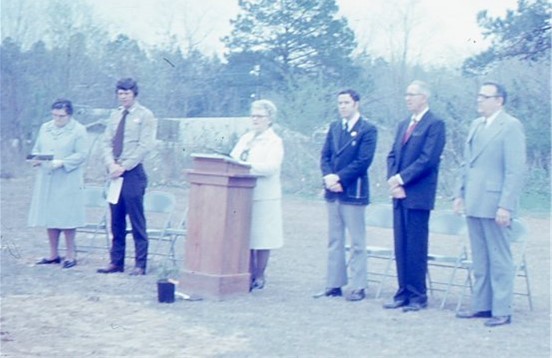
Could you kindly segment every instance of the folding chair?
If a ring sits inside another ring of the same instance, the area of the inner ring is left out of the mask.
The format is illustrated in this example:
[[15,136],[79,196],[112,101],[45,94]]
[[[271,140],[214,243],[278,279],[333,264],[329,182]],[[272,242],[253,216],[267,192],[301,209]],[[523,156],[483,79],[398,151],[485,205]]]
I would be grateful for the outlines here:
[[[465,285],[455,283],[456,274],[459,269],[465,269],[464,262],[468,258],[465,237],[466,225],[465,218],[453,212],[454,211],[435,211],[431,213],[429,224],[429,231],[430,237],[437,235],[450,241],[444,244],[441,253],[432,252],[428,253],[428,262],[427,275],[428,287],[432,295],[435,290],[443,291],[444,295],[441,301],[440,308],[443,309],[453,286],[458,286],[462,287]],[[445,281],[438,281],[431,278],[430,269],[432,267],[438,267],[450,269],[450,273]],[[445,287],[437,289],[433,286],[437,284]]]
[[531,311],[533,310],[532,294],[531,292],[529,275],[525,252],[526,252],[527,235],[528,233],[527,226],[521,219],[513,219],[511,226],[511,247],[515,265],[516,278],[522,278],[525,282],[525,292],[518,291],[514,290],[514,295],[522,296],[526,296],[528,300],[528,304]]
[[[171,225],[171,221],[175,205],[175,198],[173,194],[165,191],[147,191],[144,197],[144,210],[147,220],[147,231],[148,239],[150,242],[150,247],[148,250],[148,255],[157,256],[170,256],[170,253],[164,253],[160,250],[160,246],[165,239],[166,235],[166,231]],[[152,241],[156,241],[156,245],[151,245]],[[131,230],[131,228],[126,230]]]
[[[157,240],[158,244],[158,250],[152,254],[155,254],[170,257],[174,264],[177,260],[175,247],[177,242],[179,238],[185,238],[187,234],[187,209],[186,209],[179,224],[175,226],[169,226],[163,231],[149,232],[148,236],[150,240]],[[168,248],[167,249],[165,254],[162,254],[159,247],[161,243],[165,243]]]
[[[366,245],[367,260],[374,259],[384,260],[384,265],[383,272],[374,271],[370,271],[370,266],[368,273],[368,282],[376,282],[378,286],[375,298],[379,298],[385,281],[389,277],[394,276],[389,273],[394,261],[394,249],[392,248],[380,246]],[[372,204],[367,207],[365,218],[365,222],[368,229],[372,228],[381,229],[393,229],[393,213],[392,206],[387,204]],[[350,245],[346,245],[346,250],[350,252]],[[368,240],[371,240],[372,236],[369,232],[368,235]],[[380,279],[373,279],[374,275],[380,277]]]
[[[515,277],[514,279],[520,278],[525,281],[525,292],[518,291],[514,287],[514,295],[527,297],[530,310],[533,310],[532,294],[531,292],[528,268],[525,254],[526,248],[527,227],[523,221],[519,219],[513,219],[511,225],[511,234],[510,238],[511,242],[511,249],[514,261]],[[472,288],[471,280],[472,270],[472,261],[467,259],[464,263],[465,268],[468,270],[468,275],[461,294],[459,297],[456,308],[457,312],[461,308],[463,299],[467,288]],[[515,287],[517,282],[513,282]]]
[[[86,221],[85,225],[76,229],[76,233],[85,233],[89,240],[89,245],[77,245],[77,250],[88,251],[85,249],[102,249],[108,252],[110,247],[110,238],[107,220],[108,206],[105,195],[104,188],[97,186],[86,186],[84,190],[86,217]],[[103,235],[105,242],[104,244],[97,241],[97,237]]]

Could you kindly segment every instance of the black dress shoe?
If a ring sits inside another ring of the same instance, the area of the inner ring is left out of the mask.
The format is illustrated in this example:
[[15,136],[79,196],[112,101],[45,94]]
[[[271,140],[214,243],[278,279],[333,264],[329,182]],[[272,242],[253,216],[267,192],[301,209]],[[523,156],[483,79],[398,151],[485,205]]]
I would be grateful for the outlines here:
[[43,258],[35,263],[38,265],[45,264],[57,264],[61,263],[61,257],[57,256],[59,257],[52,259]]
[[111,265],[106,268],[97,270],[97,273],[102,273],[106,274],[120,272],[124,272],[124,268],[123,267],[119,267],[114,265]]
[[145,275],[145,270],[144,268],[136,267],[129,273],[129,275],[134,276]]
[[251,285],[251,290],[256,289],[263,289],[265,285],[265,281],[264,279],[256,278],[258,279],[254,279]]
[[65,260],[63,263],[62,268],[66,268],[65,269],[73,267],[77,265],[77,263],[76,259],[72,259],[74,260]]
[[492,312],[490,311],[479,311],[475,312],[465,311],[460,311],[456,313],[456,317],[459,318],[465,319],[480,318],[491,318],[492,316]]
[[342,296],[342,292],[341,288],[329,288],[324,291],[320,293],[318,293],[313,296],[314,298],[327,297],[338,297]]
[[358,301],[362,300],[366,297],[364,289],[361,289],[357,290],[353,290],[346,298],[347,301]]
[[512,323],[511,322],[511,316],[507,315],[509,316],[496,316],[491,318],[484,323],[485,326],[489,327],[493,327],[503,325]]
[[393,301],[383,304],[383,308],[388,309],[396,309],[407,305],[409,303],[405,300],[393,300]]
[[427,302],[410,302],[410,303],[402,308],[402,311],[405,312],[413,312],[418,311],[427,307]]

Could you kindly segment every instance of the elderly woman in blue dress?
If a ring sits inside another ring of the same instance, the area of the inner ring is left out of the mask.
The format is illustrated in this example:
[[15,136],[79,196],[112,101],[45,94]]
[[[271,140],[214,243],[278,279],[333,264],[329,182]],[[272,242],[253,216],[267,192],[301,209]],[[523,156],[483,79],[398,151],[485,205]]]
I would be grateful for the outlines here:
[[265,272],[269,258],[270,250],[279,248],[283,246],[283,236],[280,173],[284,152],[282,140],[273,130],[272,125],[276,118],[277,108],[270,100],[257,100],[252,103],[250,115],[252,129],[241,137],[231,153],[233,158],[246,162],[251,165],[251,173],[258,176],[257,182],[253,195],[252,217],[250,247],[250,257],[251,289],[262,289],[265,284]]
[[76,265],[75,242],[76,228],[83,225],[85,221],[83,165],[87,155],[87,136],[85,127],[72,118],[73,107],[70,101],[65,99],[58,99],[51,106],[52,119],[41,126],[32,154],[40,154],[53,155],[53,160],[46,161],[30,159],[33,166],[37,168],[37,174],[30,209],[28,221],[29,226],[35,226],[46,227],[50,249],[50,255],[40,260],[36,264],[58,264],[62,261],[58,251],[58,245],[62,231],[66,241],[66,255],[62,268],[70,268]]

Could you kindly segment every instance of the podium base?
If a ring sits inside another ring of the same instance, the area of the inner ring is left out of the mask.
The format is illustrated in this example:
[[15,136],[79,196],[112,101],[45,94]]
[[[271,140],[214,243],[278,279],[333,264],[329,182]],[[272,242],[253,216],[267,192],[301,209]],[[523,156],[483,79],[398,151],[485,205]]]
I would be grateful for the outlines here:
[[210,274],[185,270],[181,276],[180,285],[183,291],[200,297],[218,300],[222,300],[240,295],[248,294],[250,286],[250,274],[246,273],[227,275],[222,275]]

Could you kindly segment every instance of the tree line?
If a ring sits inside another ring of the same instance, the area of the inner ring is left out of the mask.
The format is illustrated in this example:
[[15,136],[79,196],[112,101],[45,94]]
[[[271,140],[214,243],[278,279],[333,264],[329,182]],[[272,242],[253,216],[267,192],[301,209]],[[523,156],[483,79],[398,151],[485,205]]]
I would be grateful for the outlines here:
[[[355,36],[346,19],[339,17],[335,0],[272,1],[264,0],[239,0],[241,11],[231,22],[232,31],[222,39],[226,49],[224,57],[208,56],[192,46],[183,50],[174,40],[152,48],[143,48],[137,40],[122,33],[112,40],[102,28],[86,17],[87,9],[53,0],[45,14],[48,19],[48,36],[25,47],[23,30],[19,36],[3,38],[0,50],[2,174],[8,177],[13,168],[5,163],[24,155],[34,140],[37,128],[49,117],[49,105],[57,97],[69,97],[78,108],[111,108],[117,105],[113,85],[121,76],[138,79],[141,89],[139,98],[159,117],[222,117],[247,115],[250,102],[257,98],[271,98],[279,107],[279,125],[314,141],[294,149],[311,152],[304,154],[315,162],[319,148],[312,133],[323,133],[325,127],[336,115],[335,95],[341,89],[354,88],[362,94],[361,111],[377,124],[381,135],[378,151],[385,152],[397,122],[406,116],[403,92],[412,79],[423,79],[432,86],[431,108],[447,121],[447,142],[443,163],[445,195],[450,193],[456,170],[462,160],[461,155],[469,123],[477,116],[475,99],[480,82],[491,79],[504,83],[509,92],[507,109],[524,123],[527,137],[529,178],[527,188],[528,196],[538,198],[549,197],[550,160],[550,2],[543,0],[519,0],[516,9],[509,10],[503,18],[493,18],[483,11],[478,14],[478,22],[484,35],[492,42],[486,51],[465,59],[461,68],[414,65],[407,56],[410,42],[405,41],[398,57],[388,61],[367,52],[355,52],[358,47]],[[291,170],[299,170],[301,163],[294,163]],[[404,28],[404,37],[408,38],[410,29]],[[58,16],[62,8],[64,16]]]

